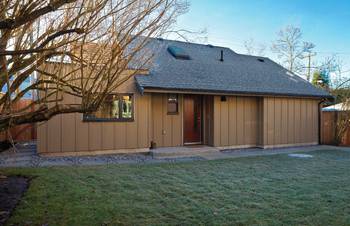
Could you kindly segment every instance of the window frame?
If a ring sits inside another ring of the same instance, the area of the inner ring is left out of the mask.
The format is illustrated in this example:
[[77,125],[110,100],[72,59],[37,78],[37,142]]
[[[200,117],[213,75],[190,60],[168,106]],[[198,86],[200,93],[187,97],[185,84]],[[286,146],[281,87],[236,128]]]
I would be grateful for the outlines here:
[[[111,93],[107,95],[116,95],[118,98],[118,110],[119,108],[118,116],[119,114],[120,118],[92,118],[88,116],[88,115],[84,113],[83,116],[83,122],[134,122],[134,116],[135,112],[134,105],[135,98],[133,93]],[[131,105],[132,113],[131,118],[122,118],[122,97],[125,96],[131,96]]]
[[[179,113],[179,95],[175,93],[168,93],[167,98],[167,114],[170,115],[178,115]],[[168,108],[169,100],[169,96],[171,95],[175,95],[176,97],[176,101],[171,103],[176,103],[176,112],[169,112],[169,106]]]

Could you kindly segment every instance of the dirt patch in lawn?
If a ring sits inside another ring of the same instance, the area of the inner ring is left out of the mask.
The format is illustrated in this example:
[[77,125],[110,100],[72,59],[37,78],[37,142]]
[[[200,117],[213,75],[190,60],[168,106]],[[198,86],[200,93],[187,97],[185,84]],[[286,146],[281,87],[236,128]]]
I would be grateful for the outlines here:
[[14,209],[21,199],[23,195],[27,190],[29,185],[29,179],[25,177],[15,176],[5,177],[7,176],[0,175],[0,226],[5,224]]

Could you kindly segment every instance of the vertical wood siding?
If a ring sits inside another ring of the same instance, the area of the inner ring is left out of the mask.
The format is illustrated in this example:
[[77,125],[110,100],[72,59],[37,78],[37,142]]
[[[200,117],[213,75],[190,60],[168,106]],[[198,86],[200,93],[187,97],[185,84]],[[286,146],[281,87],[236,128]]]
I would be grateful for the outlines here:
[[350,144],[350,128],[347,128],[344,133],[342,138],[338,142],[336,138],[337,128],[337,122],[340,118],[344,118],[350,112],[342,111],[324,111],[322,112],[321,123],[321,142],[322,144],[335,145],[349,146]]
[[228,96],[225,101],[221,101],[220,96],[214,96],[214,146],[231,146],[248,145],[253,146],[258,143],[258,108],[259,110],[258,103],[259,98],[251,97],[240,97]]
[[[134,86],[134,79],[132,78],[115,92],[124,93],[134,93],[134,122],[83,122],[83,116],[79,113],[59,115],[54,117],[47,122],[43,123],[38,123],[37,131],[38,135],[38,149],[39,153],[57,153],[64,152],[97,151],[142,148],[149,148],[151,136],[150,138],[151,117],[150,113],[151,105],[151,94],[146,94],[142,96],[137,92]],[[69,103],[79,103],[80,99],[72,96],[64,96],[64,102]]]
[[[82,122],[82,114],[68,114],[56,116],[47,122],[38,124],[38,153],[53,152],[51,153],[128,149],[149,147],[151,141],[155,141],[158,147],[181,146],[183,142],[183,120],[182,110],[183,96],[179,94],[179,113],[174,115],[167,115],[167,94],[146,94],[142,96],[135,89],[131,81],[121,92],[134,92],[134,110],[135,122]],[[226,101],[221,101],[220,96],[213,96],[213,145],[218,147],[229,146],[260,146],[265,147],[283,145],[294,145],[318,142],[318,100],[310,99],[292,98],[227,96]],[[64,101],[78,103],[80,99],[73,97],[67,97]]]
[[264,146],[286,145],[314,143],[318,143],[318,100],[309,99],[267,97],[263,99],[264,109],[263,114],[267,115],[264,119],[264,132],[266,137],[264,142]]
[[107,150],[129,149],[136,148],[148,148],[150,144],[149,133],[148,127],[151,125],[151,120],[148,109],[150,106],[151,97],[148,93],[141,97],[134,93],[135,97],[134,101],[135,109],[134,115],[135,119],[134,122],[83,122],[82,119],[83,118],[82,114],[68,114],[56,116],[45,123],[40,123],[38,127],[38,149],[39,153],[52,152],[50,153],[65,152],[94,151]]
[[267,97],[227,97],[227,102],[222,102],[219,96],[214,96],[214,146],[260,146],[264,147],[273,146],[286,145],[309,144],[318,142],[318,100],[311,99],[291,98]]
[[[8,130],[0,132],[0,141],[4,141],[10,139],[10,138],[17,142],[20,141],[27,141],[36,140],[36,125],[33,123],[29,124],[24,124],[15,126]],[[22,109],[29,106],[33,101],[34,100],[28,99],[21,99],[13,103],[11,107],[14,111]],[[34,111],[34,106],[31,107],[31,108],[26,111]],[[1,96],[3,94],[0,94],[0,98]]]
[[182,139],[182,108],[183,96],[179,95],[178,105],[179,109],[178,108],[179,114],[167,114],[167,94],[152,94],[152,103],[151,107],[152,121],[153,128],[152,129],[152,140],[156,143],[157,147],[161,147],[180,146],[183,144]]
[[208,95],[203,97],[203,121],[203,133],[204,131],[203,143],[210,146],[213,146],[213,123],[214,125],[213,118],[213,96]]

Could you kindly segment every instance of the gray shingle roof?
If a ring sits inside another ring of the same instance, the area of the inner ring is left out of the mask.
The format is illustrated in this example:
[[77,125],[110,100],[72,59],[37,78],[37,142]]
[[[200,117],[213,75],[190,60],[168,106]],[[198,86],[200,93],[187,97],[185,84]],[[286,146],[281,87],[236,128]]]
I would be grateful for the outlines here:
[[[331,98],[330,94],[322,90],[315,87],[311,84],[298,76],[293,74],[278,64],[267,58],[238,54],[228,48],[197,44],[177,41],[152,39],[147,47],[153,52],[154,56],[148,75],[139,75],[135,76],[138,87],[142,90],[147,89],[156,89],[221,93],[267,95],[280,95],[310,97],[322,97]],[[174,58],[166,49],[170,44],[184,49],[190,56],[192,60],[183,60]],[[224,56],[224,62],[220,61],[220,51],[223,50]],[[257,60],[261,58],[264,62]]]

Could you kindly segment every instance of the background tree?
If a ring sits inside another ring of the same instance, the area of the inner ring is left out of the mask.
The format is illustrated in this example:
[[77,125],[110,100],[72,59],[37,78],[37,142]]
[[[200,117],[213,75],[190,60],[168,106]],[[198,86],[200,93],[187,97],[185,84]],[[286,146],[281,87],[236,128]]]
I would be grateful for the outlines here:
[[[143,68],[151,60],[151,54],[146,54],[145,47],[150,37],[157,37],[170,30],[178,15],[184,13],[188,7],[187,2],[178,0],[36,0],[2,0],[0,6],[0,88],[5,91],[0,98],[0,131],[16,125],[47,120],[58,114],[78,112],[85,113],[97,110],[107,94],[113,90]],[[23,108],[15,110],[11,107],[29,92],[39,93],[32,104]],[[82,102],[71,104],[64,101],[65,94],[80,98]],[[20,89],[28,79],[34,80],[28,87]],[[135,70],[128,70],[131,64]],[[67,61],[71,66],[67,68]],[[50,67],[46,65],[55,65]]]
[[341,104],[341,109],[338,111],[334,113],[338,115],[336,117],[335,136],[335,141],[337,145],[341,144],[345,134],[348,130],[350,127],[350,88],[349,84],[345,84],[342,88],[338,87],[332,90],[331,92],[334,96],[336,100],[336,104],[337,103]]
[[256,43],[254,39],[250,39],[244,42],[244,46],[246,50],[246,53],[249,55],[264,56],[266,53],[266,47],[265,45],[260,43]]
[[342,63],[336,56],[326,57],[324,61],[320,67],[327,73],[333,76],[329,76],[329,80],[331,81],[329,85],[329,92],[333,95],[335,99],[334,103],[329,104],[341,104],[341,109],[335,112],[336,116],[335,136],[335,140],[336,144],[341,144],[345,134],[348,130],[350,126],[350,80],[348,75],[346,75],[346,71],[342,71]]
[[282,61],[282,63],[286,68],[295,73],[301,73],[305,67],[301,60],[304,56],[305,53],[310,53],[315,46],[313,43],[302,41],[302,33],[300,28],[295,27],[289,24],[288,26],[280,30],[277,34],[278,37],[276,41],[274,41],[272,45],[271,50],[278,55],[278,56]]
[[328,57],[324,58],[324,59],[321,63],[317,64],[319,66],[314,67],[315,69],[311,82],[316,86],[326,89],[327,91],[336,90],[343,80],[341,73],[342,64],[336,55],[335,55]]

